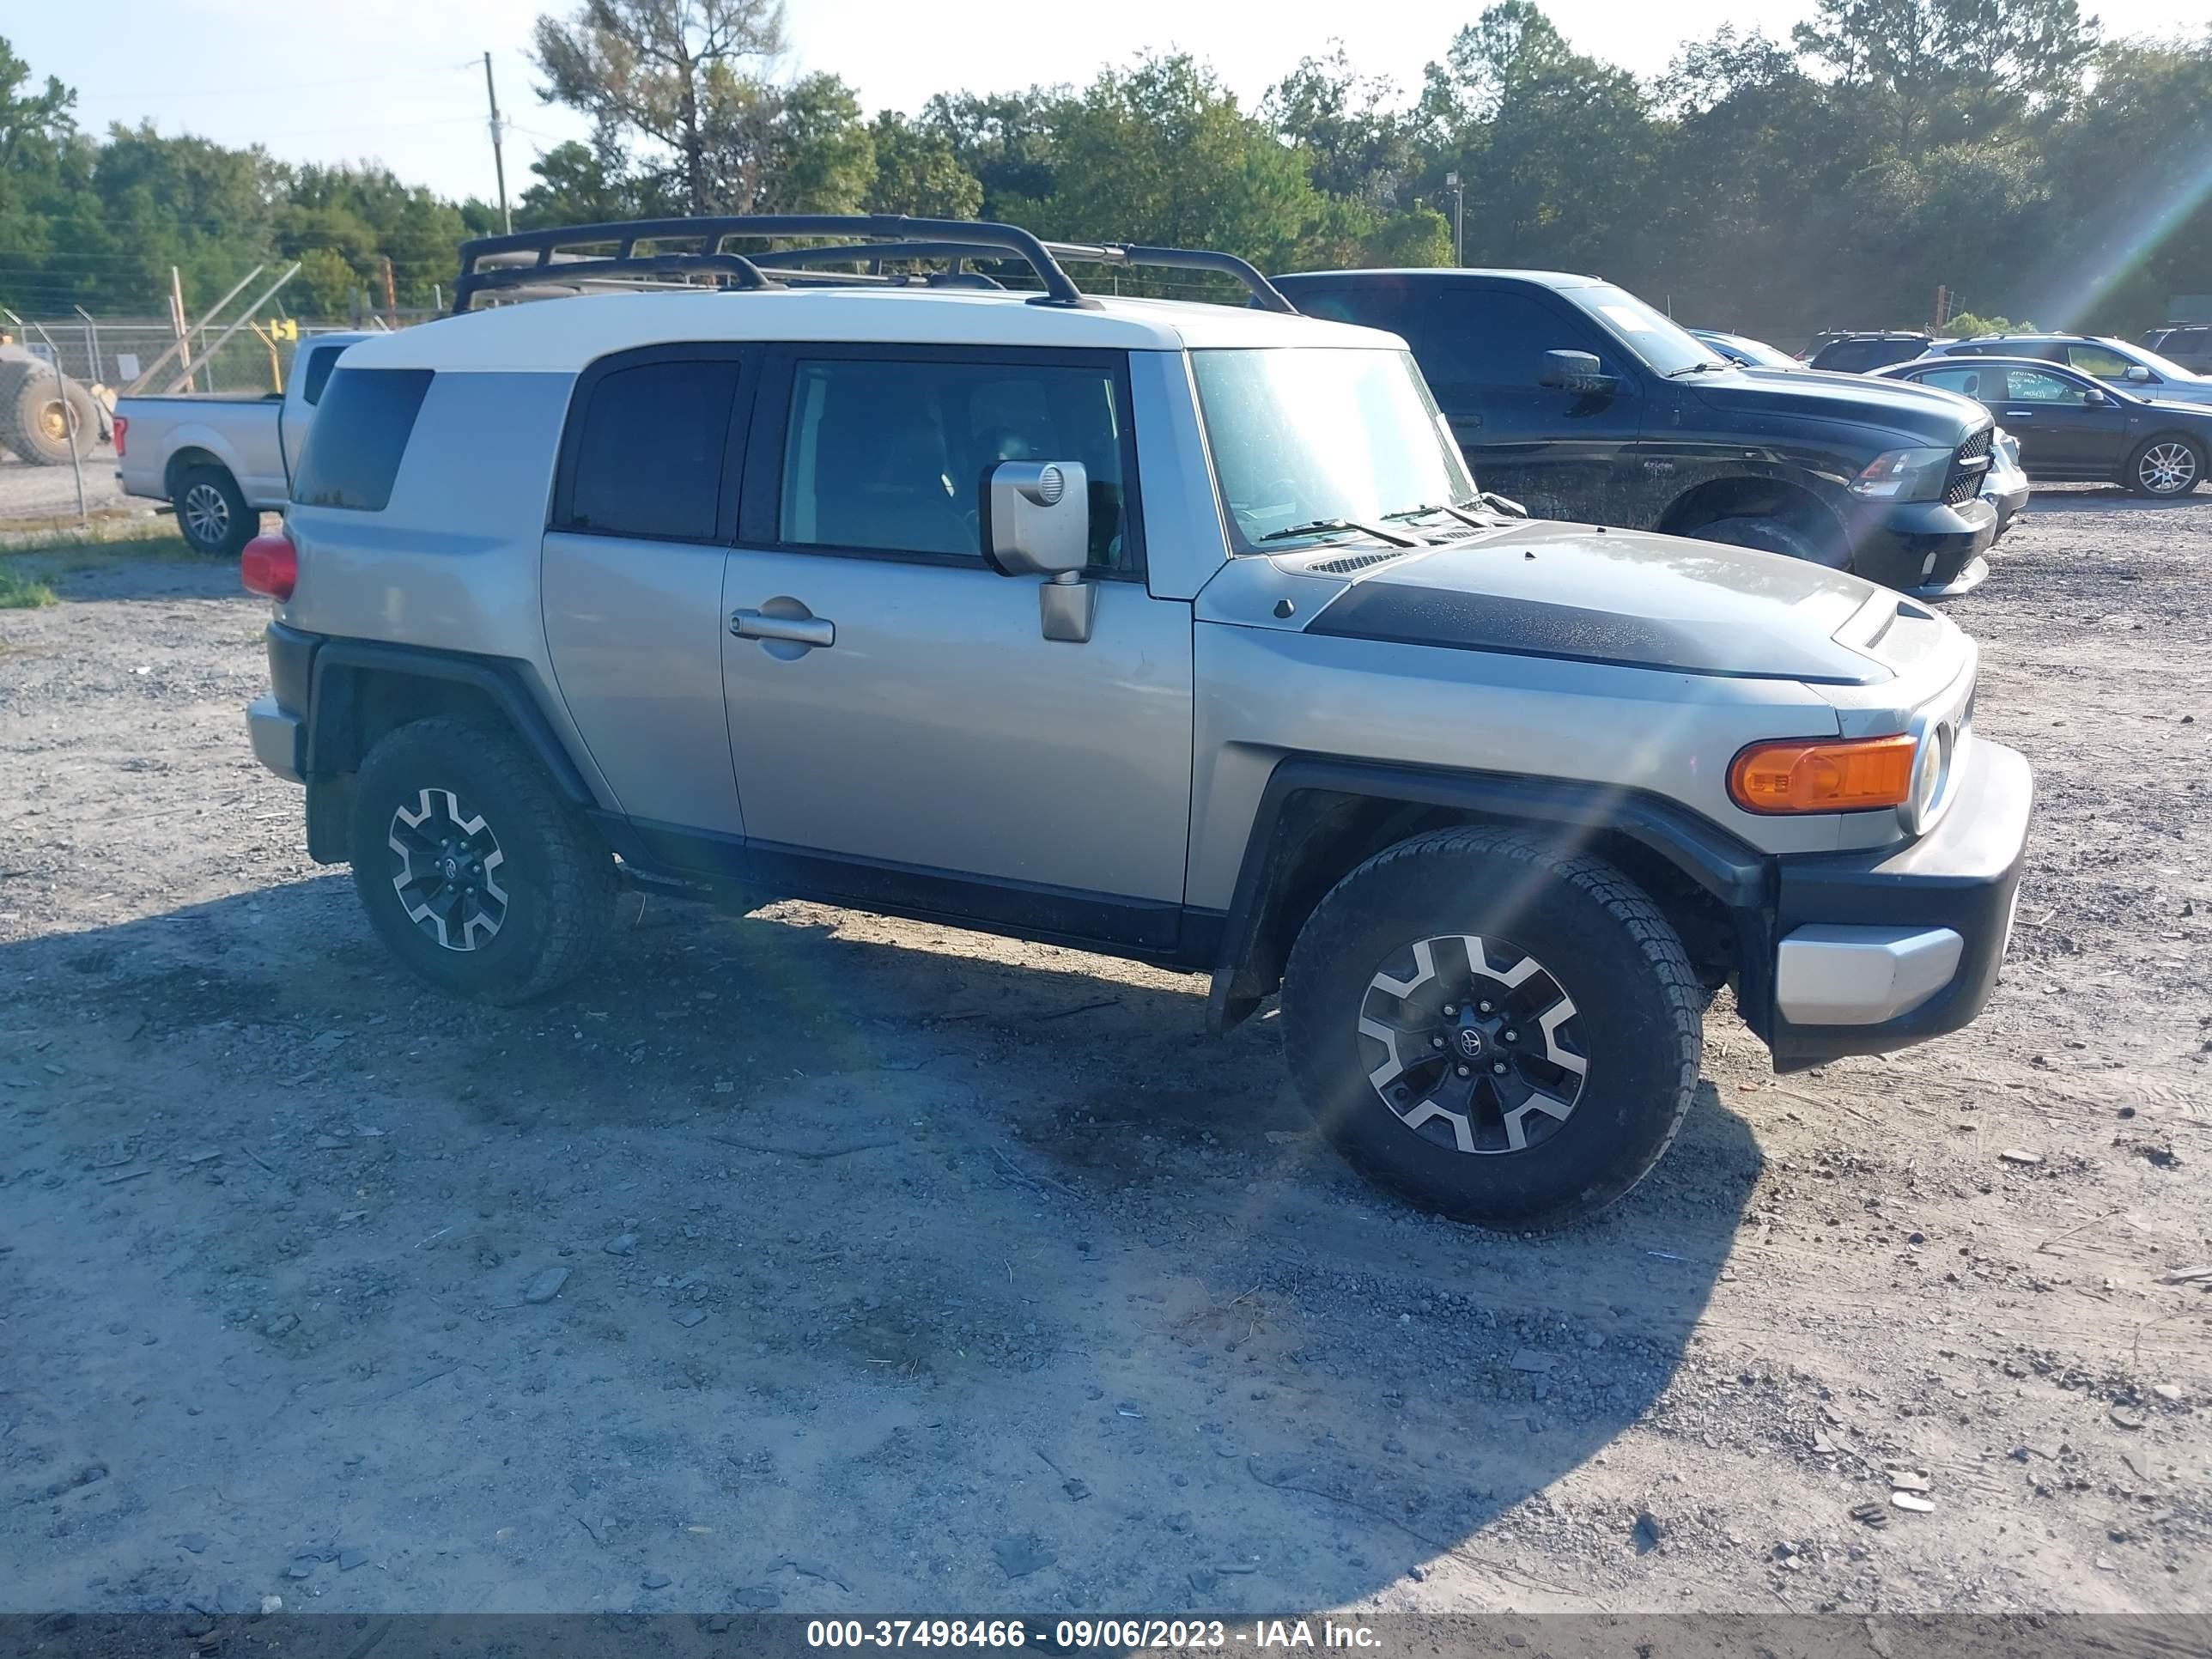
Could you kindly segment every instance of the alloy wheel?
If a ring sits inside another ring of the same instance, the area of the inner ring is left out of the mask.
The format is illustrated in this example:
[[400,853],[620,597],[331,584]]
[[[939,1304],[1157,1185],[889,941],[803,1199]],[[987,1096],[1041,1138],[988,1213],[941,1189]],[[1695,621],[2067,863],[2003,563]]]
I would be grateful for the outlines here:
[[482,814],[467,813],[454,792],[441,788],[422,788],[414,811],[401,805],[392,815],[387,844],[395,856],[392,885],[409,919],[444,949],[462,953],[480,949],[496,937],[507,917],[508,897],[498,878],[504,855]]
[[222,490],[213,483],[201,483],[189,487],[183,498],[183,514],[187,532],[194,542],[204,547],[219,548],[230,531],[231,508]]
[[1577,1008],[1559,981],[1541,962],[1504,940],[1445,934],[1415,941],[1376,970],[1364,997],[1358,1020],[1375,1095],[1404,1125],[1445,1150],[1480,1156],[1518,1152],[1540,1146],[1559,1132],[1575,1110],[1585,1088],[1588,1061],[1579,1039]]
[[2197,460],[2189,446],[2177,441],[2155,444],[2145,451],[2138,465],[2138,479],[2146,491],[2159,495],[2179,494],[2187,491],[2197,481]]

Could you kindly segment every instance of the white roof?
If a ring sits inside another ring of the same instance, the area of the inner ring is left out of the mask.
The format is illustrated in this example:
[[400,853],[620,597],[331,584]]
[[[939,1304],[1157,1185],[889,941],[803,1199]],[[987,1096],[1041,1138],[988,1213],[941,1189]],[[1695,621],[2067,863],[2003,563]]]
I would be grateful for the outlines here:
[[500,306],[367,339],[347,351],[346,367],[574,373],[606,354],[652,344],[703,341],[787,341],[1180,350],[1187,348],[1302,346],[1404,349],[1397,337],[1375,330],[1229,305],[1100,297],[1096,309],[1032,304],[1019,292],[852,287],[675,293],[608,292]]

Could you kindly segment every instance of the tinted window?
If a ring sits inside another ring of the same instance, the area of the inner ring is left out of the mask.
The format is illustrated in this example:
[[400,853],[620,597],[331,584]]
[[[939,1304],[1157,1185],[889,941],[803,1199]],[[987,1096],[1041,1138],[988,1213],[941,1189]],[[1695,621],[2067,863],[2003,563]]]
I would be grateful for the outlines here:
[[608,372],[588,386],[572,460],[566,514],[555,528],[656,539],[713,540],[715,537],[724,464],[740,366],[733,361],[651,362]]
[[2057,375],[2034,370],[2014,369],[2005,371],[2007,400],[2014,402],[2082,405],[2087,394],[2087,389]]
[[1874,346],[1869,342],[1842,342],[1826,348],[1820,355],[1814,366],[1824,370],[1849,373],[1860,372],[1875,364]]
[[301,388],[302,401],[311,406],[319,404],[343,346],[319,347],[309,354]]
[[316,422],[311,429],[294,483],[292,500],[300,504],[380,512],[387,504],[410,435],[434,374],[430,370],[340,368],[331,376]]
[[1103,368],[1029,364],[817,360],[795,365],[782,474],[778,537],[787,544],[979,556],[981,484],[989,469],[1003,460],[1078,462],[1089,479],[1092,568],[1129,568],[1124,534],[1124,415],[1115,374]]
[[1620,351],[1583,319],[1555,308],[1533,295],[1511,290],[1433,289],[1414,293],[1399,331],[1407,337],[1426,378],[1439,387],[1458,385],[1533,388],[1538,385],[1546,351],[1556,349],[1583,350],[1599,356],[1603,373],[1620,373]]
[[1998,371],[1963,367],[1928,371],[1916,377],[1920,383],[1978,398],[1982,396],[1984,385],[1990,385],[1994,393],[1999,376]]

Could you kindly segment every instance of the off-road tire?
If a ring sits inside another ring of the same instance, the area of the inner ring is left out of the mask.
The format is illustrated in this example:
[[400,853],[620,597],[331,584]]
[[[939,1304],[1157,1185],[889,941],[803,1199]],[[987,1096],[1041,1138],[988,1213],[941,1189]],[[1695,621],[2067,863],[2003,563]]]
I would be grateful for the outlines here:
[[1771,552],[1832,568],[1846,568],[1849,563],[1849,552],[1838,538],[1832,544],[1788,520],[1765,515],[1745,515],[1720,519],[1682,532],[1691,538]]
[[76,382],[65,380],[58,388],[52,371],[38,364],[0,364],[0,443],[29,465],[67,465],[72,458],[70,434],[59,425],[64,410],[74,427],[76,456],[88,456],[100,440],[100,414],[89,393]]
[[258,532],[260,514],[248,505],[235,480],[225,467],[200,464],[179,471],[171,500],[179,535],[193,550],[214,557],[235,557]]
[[[1376,854],[1339,882],[1307,920],[1288,961],[1281,997],[1285,1048],[1293,1078],[1319,1128],[1354,1169],[1419,1204],[1463,1221],[1517,1231],[1552,1229],[1589,1217],[1624,1196],[1656,1164],[1680,1130],[1698,1082],[1705,997],[1676,933],[1650,898],[1614,866],[1588,854],[1558,851],[1524,834],[1494,827],[1465,827],[1426,833]],[[1524,1150],[1470,1154],[1409,1128],[1370,1080],[1375,1048],[1358,1030],[1374,975],[1419,940],[1468,934],[1538,959],[1577,1012],[1560,1029],[1571,1033],[1588,1064],[1571,1115]]]
[[[560,795],[541,766],[504,732],[489,726],[441,716],[402,726],[380,739],[364,759],[356,779],[349,840],[356,888],[374,928],[389,948],[416,976],[453,995],[500,1005],[519,1004],[544,995],[574,978],[603,949],[617,885],[611,856],[579,813]],[[497,844],[503,915],[494,934],[470,949],[447,948],[413,916],[394,881],[404,865],[390,843],[400,810],[426,811],[434,798],[450,792],[458,815],[481,821]]]
[[[2166,434],[2148,439],[2131,453],[2121,481],[2130,491],[2154,499],[2178,499],[2191,493],[2205,479],[2208,465],[2205,447],[2201,443],[2179,434]],[[2162,451],[2169,457],[2162,467],[2154,464]],[[2160,475],[2176,481],[2162,484],[2158,481]],[[2179,475],[2185,468],[2185,479]]]

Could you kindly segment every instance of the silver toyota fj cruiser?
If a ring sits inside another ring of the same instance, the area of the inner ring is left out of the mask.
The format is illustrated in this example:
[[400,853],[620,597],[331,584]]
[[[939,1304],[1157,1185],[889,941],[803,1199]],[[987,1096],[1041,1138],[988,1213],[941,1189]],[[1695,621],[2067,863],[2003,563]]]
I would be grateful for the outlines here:
[[[1954,625],[1909,599],[1815,564],[1715,544],[1525,519],[1479,489],[1396,337],[1302,317],[1249,265],[1200,251],[1046,244],[1012,227],[951,222],[781,216],[632,223],[489,238],[465,248],[456,316],[353,346],[331,379],[294,485],[285,532],[246,549],[246,584],[277,601],[267,638],[274,690],[248,711],[255,753],[305,790],[311,855],[348,862],[372,925],[409,969],[447,992],[508,1003],[551,991],[593,962],[620,882],[672,884],[742,905],[793,896],[1033,937],[1210,973],[1209,1025],[1224,1030],[1277,991],[1290,1069],[1318,1122],[1357,1167],[1449,1215],[1516,1228],[1557,1224],[1618,1199],[1661,1157],[1692,1098],[1706,1003],[1723,982],[1783,1071],[1907,1044],[1963,1026],[1988,997],[2006,945],[2031,805],[2026,762],[1973,732],[1976,647]],[[1087,296],[1060,262],[1212,268],[1246,283],[1248,307]],[[1000,286],[1024,261],[1042,291]]]

